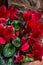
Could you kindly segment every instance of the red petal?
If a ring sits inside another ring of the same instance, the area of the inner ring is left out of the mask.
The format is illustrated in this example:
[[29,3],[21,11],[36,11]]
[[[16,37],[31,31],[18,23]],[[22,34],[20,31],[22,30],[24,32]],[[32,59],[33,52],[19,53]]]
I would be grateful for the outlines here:
[[25,52],[29,47],[28,43],[26,43],[22,45],[20,49],[22,52]]
[[7,22],[5,18],[0,18],[0,24],[7,24]]
[[0,39],[0,44],[5,44],[6,42],[1,36]]

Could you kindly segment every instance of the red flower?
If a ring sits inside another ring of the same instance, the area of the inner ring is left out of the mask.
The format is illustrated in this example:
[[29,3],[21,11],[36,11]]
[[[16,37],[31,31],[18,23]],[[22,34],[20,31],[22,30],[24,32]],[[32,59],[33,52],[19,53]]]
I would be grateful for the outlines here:
[[14,34],[12,37],[13,40],[16,40],[16,36]]
[[33,15],[34,15],[34,19],[38,21],[40,19],[41,19],[42,14],[36,11],[31,12],[33,11],[26,11],[28,12],[24,11],[23,14],[23,19],[26,21],[30,21],[31,20]]
[[3,16],[3,18],[7,19],[10,18],[10,14],[9,10],[6,10],[6,12]]
[[35,11],[34,13],[36,20],[40,20],[42,16],[42,13]]
[[0,18],[0,24],[7,24],[7,22],[5,18]]
[[10,9],[9,7],[10,15],[10,19],[11,21],[16,20],[18,20],[18,17],[16,16],[17,12],[17,9],[15,9],[11,7]]
[[0,7],[0,18],[5,18],[6,19],[10,18],[11,21],[16,20],[18,19],[17,15],[16,17],[17,9],[15,9],[11,7],[11,9],[9,6],[8,10],[4,5]]
[[3,46],[6,42],[4,38],[2,37],[0,37],[0,44],[3,44]]
[[24,60],[22,56],[20,56],[20,52],[18,52],[17,55],[14,55],[15,60],[13,61],[16,62],[23,62],[23,60]]
[[33,32],[32,37],[38,40],[43,36],[43,24],[41,23],[39,23],[36,27]]
[[12,22],[14,20],[18,20],[18,17],[15,15],[11,16],[10,17],[10,21]]
[[29,12],[24,11],[23,14],[23,18],[26,22],[27,21],[31,20],[32,12],[33,11],[27,11]]
[[30,27],[32,30],[33,32],[34,30],[39,23],[34,17],[34,16],[33,14],[33,19],[31,19],[31,20],[26,22],[27,27]]
[[15,9],[11,7],[12,8],[8,9],[10,12],[11,17],[12,16],[17,13],[17,9]]
[[3,36],[3,33],[5,29],[3,25],[4,24],[0,24],[0,36]]
[[35,60],[42,60],[42,55],[43,57],[42,53],[42,49],[40,44],[37,43],[33,46],[32,51],[33,55]]
[[34,58],[32,54],[26,54],[26,56],[31,57],[29,58]]
[[28,38],[28,40],[27,40],[29,45],[32,46],[36,43],[36,40],[35,39],[31,37],[32,38]]
[[6,12],[6,7],[3,5],[1,6],[0,7],[0,14],[1,12],[4,13]]
[[14,35],[14,30],[13,26],[10,26],[6,27],[4,32],[4,36],[7,42],[11,42],[10,41]]
[[17,30],[15,34],[18,36],[20,35],[20,30]]
[[27,37],[22,37],[21,40],[21,44],[25,44],[26,40],[27,42]]
[[31,28],[33,31],[36,27],[37,26],[38,26],[40,18],[41,18],[42,14],[37,12],[28,11],[23,13],[23,18],[26,22],[26,26]]
[[12,7],[12,5],[9,5],[8,9],[11,9]]
[[7,18],[5,19],[9,18],[10,14],[9,12],[4,5],[0,7],[0,18]]
[[29,49],[29,44],[28,43],[24,43],[20,48],[21,51],[24,52],[28,49]]

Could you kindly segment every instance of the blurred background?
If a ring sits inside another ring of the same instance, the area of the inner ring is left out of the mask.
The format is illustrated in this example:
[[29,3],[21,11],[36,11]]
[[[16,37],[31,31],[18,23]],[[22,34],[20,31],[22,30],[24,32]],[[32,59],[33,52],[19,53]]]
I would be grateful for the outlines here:
[[43,12],[43,0],[0,0],[0,5],[3,5],[4,4],[8,7],[9,4],[11,4],[15,6],[17,8],[22,10],[27,9],[37,10]]

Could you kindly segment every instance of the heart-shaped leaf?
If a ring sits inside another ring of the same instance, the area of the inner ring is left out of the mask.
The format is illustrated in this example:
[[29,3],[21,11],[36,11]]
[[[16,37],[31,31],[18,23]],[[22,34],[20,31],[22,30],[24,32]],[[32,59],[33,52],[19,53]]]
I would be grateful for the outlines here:
[[11,58],[10,58],[7,63],[7,65],[14,65],[13,59]]
[[3,52],[4,56],[7,57],[14,56],[12,55],[16,53],[16,48],[11,45],[10,43],[9,43],[5,45]]

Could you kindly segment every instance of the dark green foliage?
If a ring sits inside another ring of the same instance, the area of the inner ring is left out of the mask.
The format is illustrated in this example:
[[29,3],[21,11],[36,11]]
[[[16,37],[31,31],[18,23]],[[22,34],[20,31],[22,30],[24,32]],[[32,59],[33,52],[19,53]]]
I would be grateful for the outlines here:
[[11,45],[10,43],[9,43],[5,45],[3,52],[4,56],[7,57],[14,56],[12,55],[16,53],[16,48]]
[[34,60],[33,59],[26,56],[24,56],[24,62],[33,62]]
[[12,42],[12,44],[16,47],[20,47],[21,46],[20,42],[20,38],[18,36],[15,41],[14,39]]

